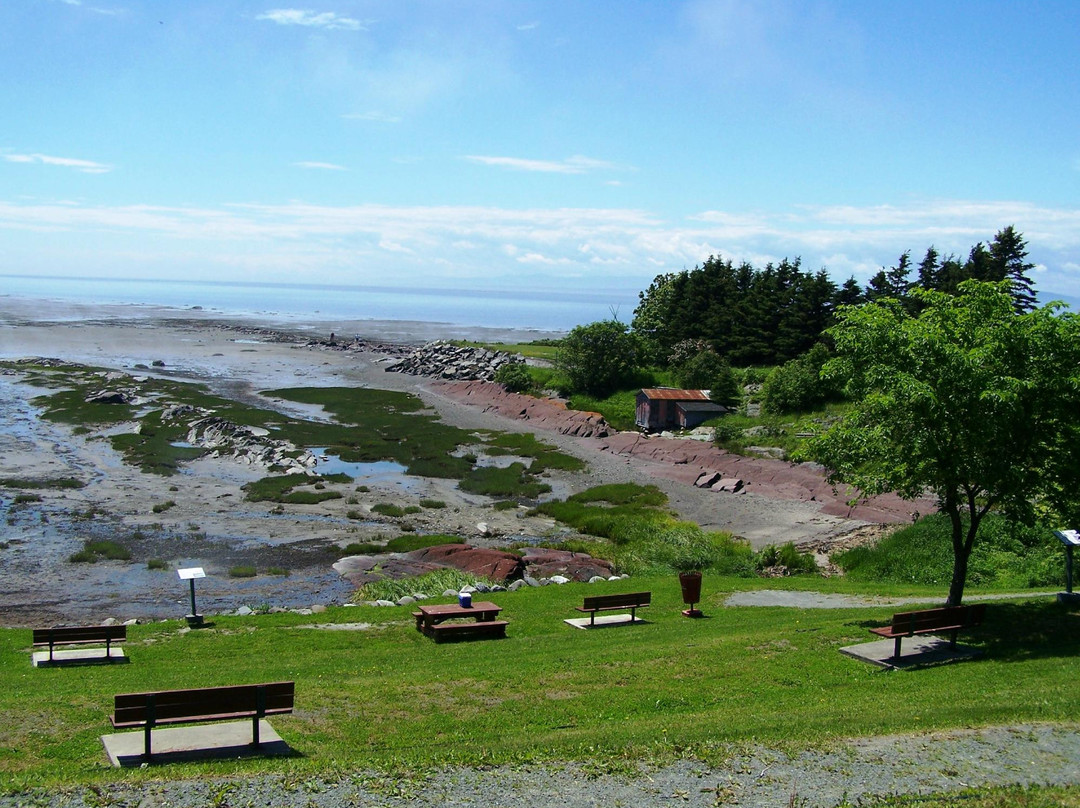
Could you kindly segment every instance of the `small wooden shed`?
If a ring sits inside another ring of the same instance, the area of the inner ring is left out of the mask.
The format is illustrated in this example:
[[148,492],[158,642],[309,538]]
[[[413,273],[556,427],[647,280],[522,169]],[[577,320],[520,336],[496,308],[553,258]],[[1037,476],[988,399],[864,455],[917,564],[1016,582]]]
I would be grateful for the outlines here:
[[711,402],[704,391],[669,388],[641,389],[636,398],[636,414],[635,421],[637,426],[648,431],[660,431],[670,429],[692,429],[706,421],[728,412],[725,407]]

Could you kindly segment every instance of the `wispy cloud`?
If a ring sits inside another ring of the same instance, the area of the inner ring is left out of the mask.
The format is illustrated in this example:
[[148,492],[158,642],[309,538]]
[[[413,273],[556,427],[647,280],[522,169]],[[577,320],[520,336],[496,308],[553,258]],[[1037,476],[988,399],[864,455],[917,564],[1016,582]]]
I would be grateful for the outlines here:
[[85,173],[97,174],[106,173],[113,170],[113,166],[91,161],[79,159],[58,157],[36,153],[30,154],[2,154],[4,161],[15,163],[48,165],[69,168]]
[[403,273],[435,283],[452,277],[480,284],[516,277],[523,267],[555,289],[564,285],[645,288],[654,273],[693,267],[713,254],[759,266],[798,256],[810,271],[824,267],[838,284],[852,274],[862,283],[908,249],[918,258],[932,244],[943,254],[965,255],[973,243],[990,240],[999,229],[1013,223],[1028,241],[1032,260],[1040,265],[1039,288],[1050,294],[1080,295],[1080,207],[1053,208],[1020,202],[970,202],[962,200],[915,200],[902,204],[861,207],[805,207],[768,211],[711,210],[670,221],[644,210],[615,208],[549,208],[515,209],[475,206],[314,205],[297,202],[279,205],[238,204],[212,207],[105,206],[0,201],[0,229],[13,260],[35,260],[45,249],[59,261],[86,262],[90,243],[94,258],[112,271],[142,272],[147,264],[175,265],[180,254],[194,266],[217,267],[217,271],[275,268],[276,277],[293,279],[298,267],[321,278],[379,283]]
[[58,0],[63,4],[71,6],[83,8],[88,11],[98,14],[110,16],[115,16],[121,13],[117,10],[93,6],[87,6],[80,0]]
[[517,30],[522,31],[527,31],[534,30],[540,27],[540,23],[535,21],[523,24],[516,25]]
[[372,20],[362,20],[338,15],[334,12],[318,12],[308,9],[271,9],[259,15],[255,19],[270,21],[282,25],[291,25],[332,30],[368,30]]
[[312,161],[301,161],[293,164],[294,166],[307,169],[339,171],[348,171],[346,167],[336,164],[324,162]]
[[499,156],[466,155],[463,159],[484,165],[520,171],[566,174],[583,174],[599,170],[615,170],[621,168],[615,164],[582,156],[575,156],[559,161],[539,160],[535,159]]
[[343,119],[352,120],[360,120],[384,123],[401,123],[402,117],[375,110],[362,113],[348,113],[341,116]]

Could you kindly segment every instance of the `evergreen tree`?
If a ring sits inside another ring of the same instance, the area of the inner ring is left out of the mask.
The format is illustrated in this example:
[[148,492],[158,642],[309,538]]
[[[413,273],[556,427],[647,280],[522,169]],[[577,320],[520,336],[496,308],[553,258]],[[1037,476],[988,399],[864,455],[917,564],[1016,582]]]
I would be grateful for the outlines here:
[[992,262],[996,265],[998,273],[1010,282],[1010,289],[1015,311],[1020,314],[1032,311],[1037,303],[1033,284],[1027,273],[1034,268],[1034,264],[1027,261],[1027,245],[1021,234],[1017,232],[1013,226],[1009,225],[997,233],[990,245],[989,250]]

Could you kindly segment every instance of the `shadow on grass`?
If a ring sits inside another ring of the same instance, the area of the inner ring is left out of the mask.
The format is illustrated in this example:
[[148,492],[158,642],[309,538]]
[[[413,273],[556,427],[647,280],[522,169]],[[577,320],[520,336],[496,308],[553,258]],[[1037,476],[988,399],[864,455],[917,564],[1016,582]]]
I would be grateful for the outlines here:
[[[1080,655],[1080,609],[1048,599],[1037,601],[988,604],[984,621],[981,626],[961,631],[958,638],[960,643],[977,647],[983,651],[982,659],[1006,662],[1018,662],[1041,658],[1070,657]],[[849,625],[867,630],[888,624],[888,619],[869,619],[850,622]]]

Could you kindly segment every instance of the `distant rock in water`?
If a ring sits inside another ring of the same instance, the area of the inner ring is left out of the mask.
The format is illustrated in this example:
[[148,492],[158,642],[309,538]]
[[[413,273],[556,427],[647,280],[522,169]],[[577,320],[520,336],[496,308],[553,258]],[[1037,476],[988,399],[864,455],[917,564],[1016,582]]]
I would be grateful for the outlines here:
[[445,341],[436,341],[417,349],[399,361],[386,367],[385,371],[457,381],[466,380],[493,381],[497,370],[504,365],[523,362],[522,358],[508,352],[494,351],[485,348],[457,346]]

